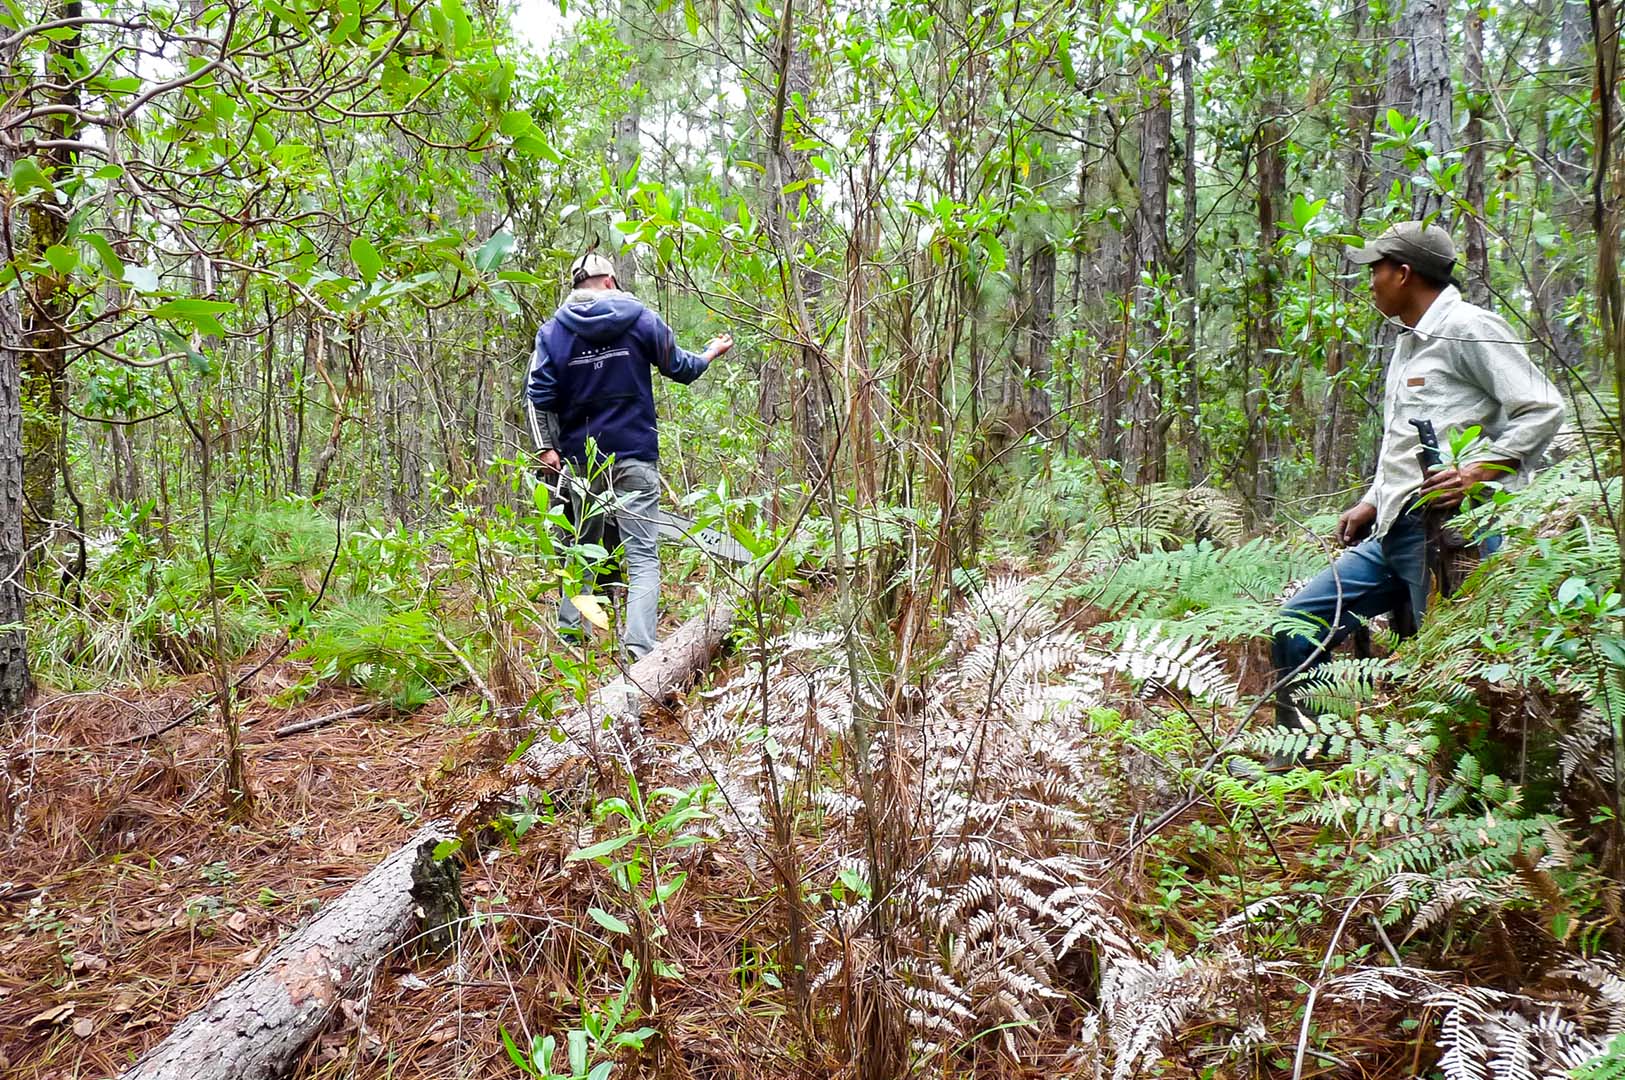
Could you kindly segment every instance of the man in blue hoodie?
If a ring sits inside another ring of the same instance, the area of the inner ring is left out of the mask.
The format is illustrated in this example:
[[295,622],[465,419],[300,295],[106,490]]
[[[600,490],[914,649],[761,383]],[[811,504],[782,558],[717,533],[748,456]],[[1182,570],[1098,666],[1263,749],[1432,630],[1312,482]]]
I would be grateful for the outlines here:
[[[526,393],[531,425],[544,468],[557,472],[568,469],[578,480],[570,485],[573,511],[584,541],[595,543],[602,534],[605,513],[613,514],[622,539],[629,592],[623,642],[635,660],[654,648],[660,583],[656,513],[659,497],[657,420],[652,388],[652,370],[686,385],[697,379],[710,363],[733,348],[731,335],[713,339],[699,355],[678,347],[672,329],[638,300],[618,288],[612,262],[590,251],[571,264],[572,293],[537,333]],[[568,600],[560,608],[560,627],[579,632],[581,614]],[[589,498],[599,504],[590,514],[584,504]],[[594,582],[587,580],[583,591],[590,592]]]

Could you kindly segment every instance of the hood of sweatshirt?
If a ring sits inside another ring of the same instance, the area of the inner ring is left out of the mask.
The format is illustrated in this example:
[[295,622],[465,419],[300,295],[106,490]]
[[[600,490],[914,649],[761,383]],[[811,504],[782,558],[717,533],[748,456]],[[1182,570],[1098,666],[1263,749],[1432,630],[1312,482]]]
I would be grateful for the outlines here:
[[644,304],[630,294],[616,290],[596,289],[579,289],[572,292],[555,314],[559,322],[573,333],[588,341],[601,342],[613,340],[621,336],[634,325],[645,310]]

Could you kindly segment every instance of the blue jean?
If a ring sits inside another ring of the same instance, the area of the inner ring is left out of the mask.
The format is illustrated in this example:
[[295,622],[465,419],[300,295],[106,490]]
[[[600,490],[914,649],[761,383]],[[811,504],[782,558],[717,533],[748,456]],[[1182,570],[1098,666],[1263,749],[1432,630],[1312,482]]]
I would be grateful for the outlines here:
[[[612,514],[622,542],[624,575],[628,584],[627,613],[621,639],[634,660],[654,649],[658,614],[658,598],[661,580],[658,553],[658,523],[656,519],[660,486],[658,468],[653,462],[625,458],[599,468],[591,480],[571,486],[571,520],[576,523],[582,543],[601,543],[607,517]],[[567,598],[561,602],[559,620],[562,629],[580,630],[581,613]],[[597,583],[589,570],[582,581],[582,592],[591,592]]]
[[1298,617],[1300,625],[1278,631],[1273,639],[1272,658],[1277,679],[1286,679],[1277,692],[1277,722],[1297,727],[1298,716],[1291,692],[1293,686],[1366,618],[1395,611],[1407,597],[1417,622],[1425,610],[1428,597],[1423,513],[1413,510],[1402,515],[1382,538],[1368,540],[1350,549],[1291,598],[1284,606],[1284,612]]

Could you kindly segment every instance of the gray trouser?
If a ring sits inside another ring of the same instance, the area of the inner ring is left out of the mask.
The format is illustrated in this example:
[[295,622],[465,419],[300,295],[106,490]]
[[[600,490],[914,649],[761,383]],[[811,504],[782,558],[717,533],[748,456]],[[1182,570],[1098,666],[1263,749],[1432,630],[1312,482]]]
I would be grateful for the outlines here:
[[[627,613],[621,639],[634,660],[650,652],[655,646],[660,580],[657,513],[660,487],[657,464],[643,460],[617,460],[591,478],[590,493],[582,490],[585,483],[571,486],[571,519],[577,523],[582,543],[601,543],[607,516],[613,515],[623,545],[623,568],[628,587]],[[567,598],[560,605],[560,627],[579,630],[582,615]],[[590,571],[582,582],[582,592],[591,592],[595,584]]]

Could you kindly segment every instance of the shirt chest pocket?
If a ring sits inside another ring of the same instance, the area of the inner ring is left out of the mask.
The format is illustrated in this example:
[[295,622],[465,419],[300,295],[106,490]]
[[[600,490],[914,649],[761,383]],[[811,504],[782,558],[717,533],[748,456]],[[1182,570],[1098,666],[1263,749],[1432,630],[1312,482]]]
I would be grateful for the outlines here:
[[1415,353],[1399,372],[1395,395],[1396,412],[1401,420],[1420,419],[1444,420],[1444,414],[1458,411],[1464,398],[1479,396],[1476,388],[1465,385],[1449,363],[1448,342],[1434,342]]

